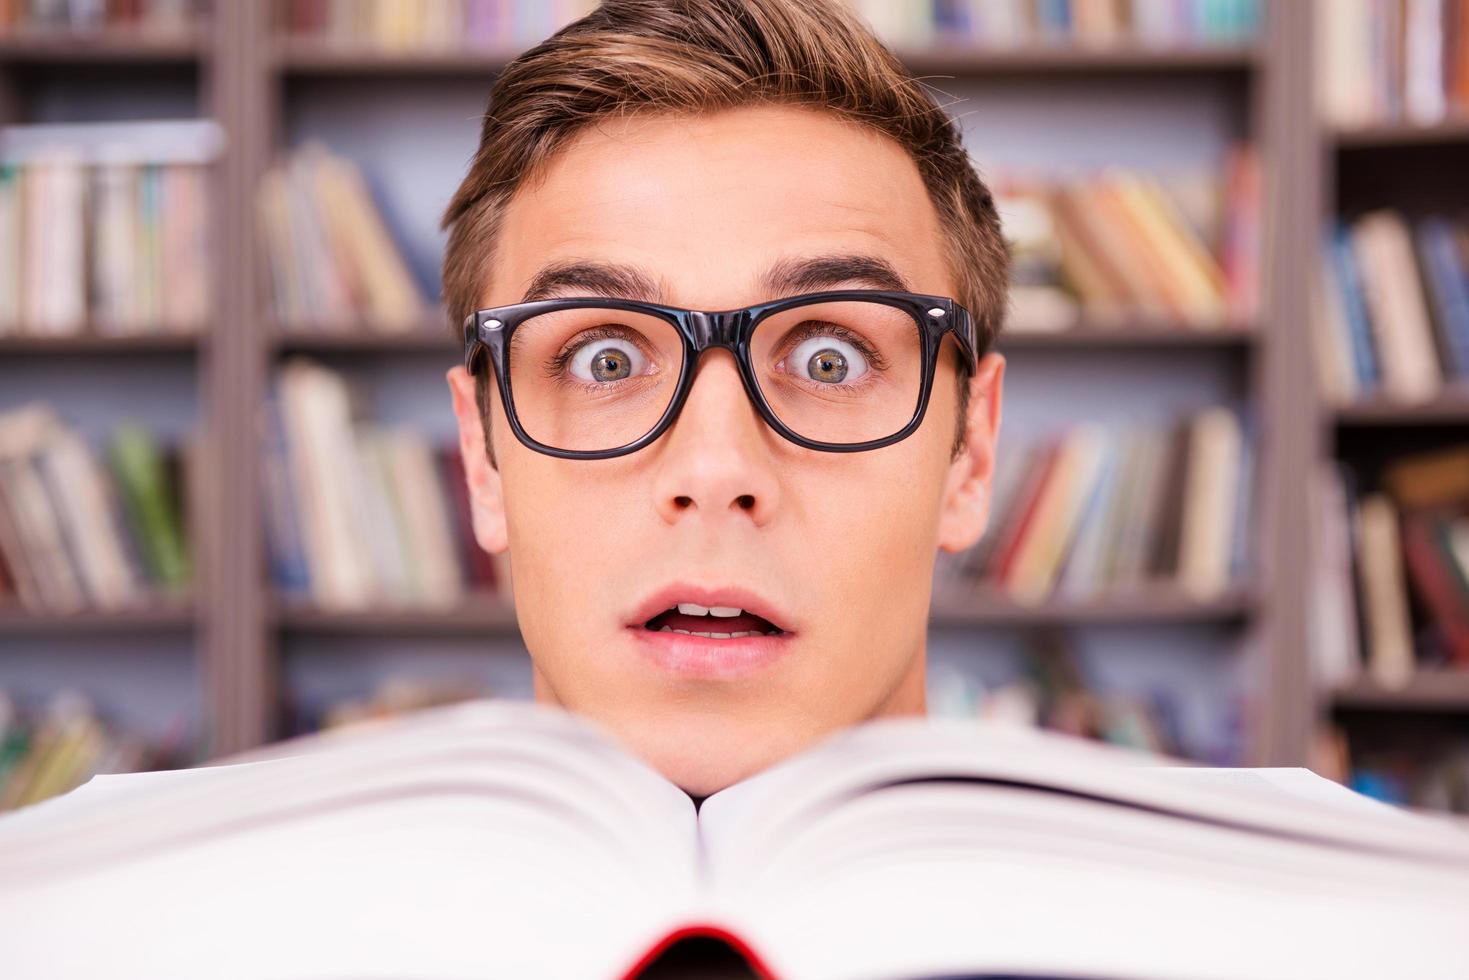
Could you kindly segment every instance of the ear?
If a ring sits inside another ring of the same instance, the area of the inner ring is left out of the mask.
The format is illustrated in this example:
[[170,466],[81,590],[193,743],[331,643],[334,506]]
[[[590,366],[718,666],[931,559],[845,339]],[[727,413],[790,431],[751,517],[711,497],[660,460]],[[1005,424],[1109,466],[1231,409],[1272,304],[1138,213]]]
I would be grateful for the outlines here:
[[1002,355],[990,351],[981,361],[970,381],[965,444],[951,463],[946,481],[940,517],[938,543],[941,549],[951,552],[961,551],[975,544],[983,534],[988,522],[996,447],[1002,416],[1002,393],[1005,361]]
[[[476,400],[476,379],[461,365],[456,365],[446,373],[458,426],[460,451],[466,476],[474,531],[477,542],[488,553],[501,553],[507,549],[508,539],[500,471],[489,463],[486,438]],[[493,388],[488,397],[494,397]]]

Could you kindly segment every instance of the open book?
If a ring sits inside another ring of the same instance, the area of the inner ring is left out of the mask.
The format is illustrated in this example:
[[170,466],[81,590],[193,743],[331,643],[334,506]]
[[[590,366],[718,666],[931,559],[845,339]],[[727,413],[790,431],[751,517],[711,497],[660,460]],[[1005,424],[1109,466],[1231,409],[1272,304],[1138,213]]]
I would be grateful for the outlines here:
[[304,978],[630,977],[673,933],[702,929],[727,936],[760,974],[784,978],[856,978],[985,975],[1072,977],[1462,977],[1469,973],[1469,834],[1459,822],[1382,806],[1301,770],[1211,770],[1064,737],[966,721],[913,718],[873,721],[848,729],[705,800],[701,807],[591,721],[541,704],[486,700],[417,712],[381,725],[330,732],[278,744],[243,761],[186,770],[96,777],[74,792],[0,818],[0,973],[7,977]]

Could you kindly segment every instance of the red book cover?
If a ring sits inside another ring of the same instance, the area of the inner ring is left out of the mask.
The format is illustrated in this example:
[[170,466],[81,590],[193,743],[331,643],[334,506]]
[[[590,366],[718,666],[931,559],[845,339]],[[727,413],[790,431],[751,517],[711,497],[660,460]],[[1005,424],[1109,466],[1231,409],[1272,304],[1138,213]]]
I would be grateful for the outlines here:
[[1442,529],[1448,515],[1441,511],[1406,511],[1403,516],[1403,546],[1408,575],[1444,640],[1447,653],[1457,665],[1469,665],[1469,592],[1465,588],[1443,544]]
[[719,940],[729,946],[744,959],[759,980],[777,980],[777,976],[745,941],[735,934],[719,926],[702,923],[693,923],[676,928],[662,938],[625,972],[620,975],[621,980],[635,980],[669,948],[679,941],[689,937],[707,937]]
[[1009,580],[1014,562],[1027,532],[1035,518],[1038,506],[1055,471],[1056,464],[1065,442],[1064,438],[1055,438],[1043,453],[1038,466],[1039,474],[1032,486],[1027,487],[1028,499],[1021,501],[1021,507],[1017,509],[1018,519],[1003,529],[1004,539],[997,544],[989,578],[996,583],[1004,583]]

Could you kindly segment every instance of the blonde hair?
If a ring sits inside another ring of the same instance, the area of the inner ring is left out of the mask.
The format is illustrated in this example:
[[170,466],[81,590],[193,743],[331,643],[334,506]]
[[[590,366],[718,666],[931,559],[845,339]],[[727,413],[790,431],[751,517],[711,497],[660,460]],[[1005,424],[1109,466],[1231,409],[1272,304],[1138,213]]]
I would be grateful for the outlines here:
[[[604,117],[633,113],[701,113],[761,104],[806,106],[832,112],[889,136],[912,155],[946,233],[945,252],[961,302],[975,317],[980,356],[991,347],[1004,319],[1010,258],[991,193],[978,176],[963,145],[958,126],[849,7],[834,0],[606,0],[597,9],[510,61],[492,85],[477,152],[440,225],[450,231],[442,269],[443,299],[456,337],[463,318],[474,312],[488,276],[501,219],[513,194],[584,127]],[[959,425],[952,451],[963,448],[969,366],[961,363]],[[477,374],[477,391],[488,434],[488,369]]]

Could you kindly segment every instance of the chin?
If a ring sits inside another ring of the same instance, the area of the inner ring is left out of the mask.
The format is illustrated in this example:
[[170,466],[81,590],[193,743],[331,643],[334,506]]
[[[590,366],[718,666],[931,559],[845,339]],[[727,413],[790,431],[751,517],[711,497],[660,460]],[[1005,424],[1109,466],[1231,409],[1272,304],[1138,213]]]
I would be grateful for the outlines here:
[[802,748],[810,739],[793,732],[771,731],[769,724],[737,721],[726,716],[691,715],[671,711],[653,722],[642,721],[614,728],[632,751],[666,778],[691,795],[708,796],[759,772]]

